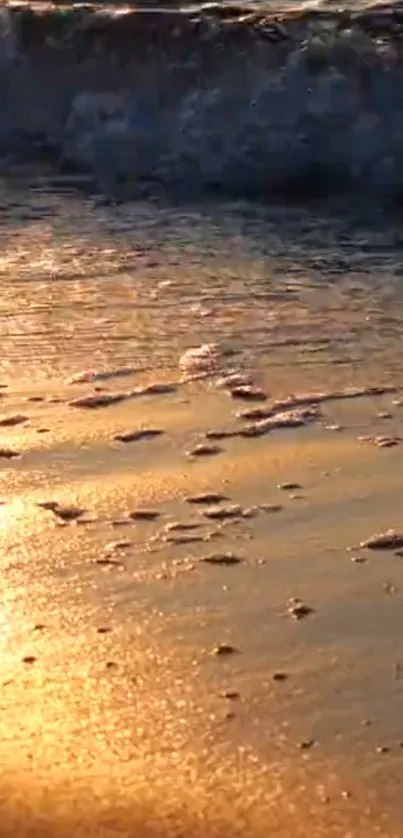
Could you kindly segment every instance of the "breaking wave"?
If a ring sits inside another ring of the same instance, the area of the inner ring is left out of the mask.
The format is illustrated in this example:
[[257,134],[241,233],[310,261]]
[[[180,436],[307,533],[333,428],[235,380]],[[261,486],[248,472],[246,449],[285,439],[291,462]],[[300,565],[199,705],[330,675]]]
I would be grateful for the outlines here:
[[186,194],[205,189],[270,198],[275,195],[312,196],[341,191],[398,200],[403,197],[403,7],[395,4],[356,11],[295,10],[274,15],[233,6],[208,6],[195,11],[151,11],[8,7],[0,10],[0,163],[3,170],[15,159],[44,159],[57,168],[91,172],[105,193],[133,195],[158,187]]

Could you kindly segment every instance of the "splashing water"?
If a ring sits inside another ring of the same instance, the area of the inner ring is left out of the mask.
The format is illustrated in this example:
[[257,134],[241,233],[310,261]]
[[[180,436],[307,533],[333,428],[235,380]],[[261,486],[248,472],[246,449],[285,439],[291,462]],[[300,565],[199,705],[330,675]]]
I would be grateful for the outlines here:
[[136,194],[140,181],[151,181],[189,193],[206,188],[269,198],[277,193],[309,196],[337,191],[364,192],[391,198],[403,194],[403,69],[400,50],[400,8],[386,7],[364,12],[314,12],[284,13],[280,20],[249,14],[227,20],[208,12],[178,16],[151,15],[151,21],[136,13],[114,16],[110,13],[59,11],[17,13],[5,8],[0,13],[0,95],[2,118],[0,136],[3,153],[30,154],[46,150],[57,164],[92,171],[107,193],[125,187],[127,194]]

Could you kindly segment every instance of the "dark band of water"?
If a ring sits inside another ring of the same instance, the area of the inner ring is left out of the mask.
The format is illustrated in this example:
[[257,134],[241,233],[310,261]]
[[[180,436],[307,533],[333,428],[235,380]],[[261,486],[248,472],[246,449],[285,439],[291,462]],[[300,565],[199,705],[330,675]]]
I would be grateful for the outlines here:
[[204,189],[271,199],[279,195],[308,197],[339,192],[397,201],[403,194],[403,55],[402,51],[403,9],[398,5],[340,10],[301,8],[276,12],[244,6],[214,4],[196,9],[101,9],[93,7],[15,6],[2,9],[0,23],[0,101],[2,117],[0,144],[5,171],[11,160],[42,157],[58,168],[91,171],[106,194],[132,197],[155,188],[172,190],[187,195]]

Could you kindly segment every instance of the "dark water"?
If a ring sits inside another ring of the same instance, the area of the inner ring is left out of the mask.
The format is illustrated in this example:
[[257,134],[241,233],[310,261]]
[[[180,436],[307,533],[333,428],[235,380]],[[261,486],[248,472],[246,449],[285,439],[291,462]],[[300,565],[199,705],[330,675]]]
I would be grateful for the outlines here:
[[86,9],[2,9],[0,92],[2,113],[0,140],[5,170],[12,159],[45,158],[58,170],[75,169],[90,171],[105,194],[123,199],[168,191],[180,199],[207,191],[217,194],[305,201],[317,195],[340,194],[354,198],[364,194],[367,202],[399,203],[403,187],[402,148],[402,86],[400,51],[401,11],[399,5],[334,11],[301,9],[272,18],[266,13],[250,14],[234,7],[226,12],[220,7],[184,14],[150,12],[117,14]]

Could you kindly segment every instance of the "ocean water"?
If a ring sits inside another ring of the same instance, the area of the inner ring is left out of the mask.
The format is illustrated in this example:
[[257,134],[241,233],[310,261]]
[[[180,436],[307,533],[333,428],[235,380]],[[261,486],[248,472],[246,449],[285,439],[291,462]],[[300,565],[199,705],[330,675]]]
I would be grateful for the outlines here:
[[12,160],[40,157],[52,163],[56,170],[90,171],[107,197],[124,199],[167,190],[181,200],[207,191],[225,195],[255,197],[268,202],[273,199],[300,200],[337,194],[395,205],[400,201],[403,186],[402,149],[402,76],[400,46],[401,8],[397,5],[339,10],[299,8],[274,15],[269,9],[255,12],[235,7],[215,7],[185,12],[117,11],[82,8],[3,8],[1,14],[1,114],[0,146],[4,168]]

